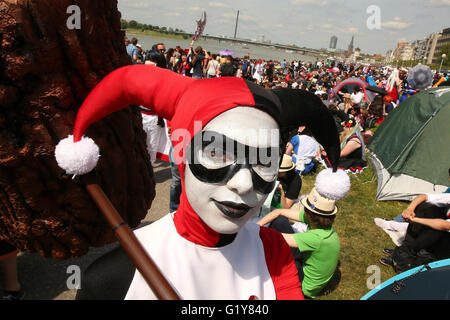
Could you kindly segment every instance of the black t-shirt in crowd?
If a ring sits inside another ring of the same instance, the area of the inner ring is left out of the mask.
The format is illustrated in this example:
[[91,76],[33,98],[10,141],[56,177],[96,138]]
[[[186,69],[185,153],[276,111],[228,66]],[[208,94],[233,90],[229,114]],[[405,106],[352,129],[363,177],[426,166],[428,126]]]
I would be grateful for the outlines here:
[[300,175],[292,171],[292,173],[285,179],[280,179],[280,181],[284,189],[286,198],[289,199],[294,200],[298,198],[302,185],[302,181]]
[[224,63],[226,64],[222,64],[220,68],[221,74],[221,76],[234,76],[236,72],[236,71],[233,64],[231,63]]

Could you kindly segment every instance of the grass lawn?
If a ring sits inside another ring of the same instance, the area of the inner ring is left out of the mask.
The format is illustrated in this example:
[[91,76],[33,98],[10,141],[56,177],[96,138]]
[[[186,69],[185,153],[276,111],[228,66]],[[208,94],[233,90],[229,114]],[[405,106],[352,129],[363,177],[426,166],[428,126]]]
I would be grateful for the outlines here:
[[[351,190],[345,198],[337,202],[339,210],[334,225],[336,231],[340,239],[341,248],[338,271],[335,275],[336,281],[331,280],[337,284],[330,293],[316,298],[323,300],[352,300],[359,299],[371,290],[367,288],[367,281],[373,272],[367,274],[367,268],[372,265],[378,266],[381,272],[381,283],[396,275],[392,268],[382,265],[378,261],[383,255],[382,248],[391,248],[395,246],[387,234],[374,224],[374,217],[390,219],[401,213],[407,206],[409,202],[387,201],[381,202],[375,200],[377,185],[376,177],[370,166],[361,173],[357,175],[349,174],[351,179]],[[316,175],[321,170],[317,170],[316,174],[304,176],[301,194],[307,194],[313,187]]]

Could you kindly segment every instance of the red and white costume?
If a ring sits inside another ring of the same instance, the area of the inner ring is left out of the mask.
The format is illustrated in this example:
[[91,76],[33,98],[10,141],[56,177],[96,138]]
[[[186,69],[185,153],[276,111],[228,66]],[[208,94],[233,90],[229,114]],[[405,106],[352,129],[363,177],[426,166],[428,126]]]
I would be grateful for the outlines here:
[[[316,96],[305,91],[286,89],[270,91],[239,78],[229,77],[198,80],[180,76],[170,71],[150,66],[135,65],[118,69],[106,77],[90,94],[78,112],[73,135],[61,141],[55,152],[58,164],[69,174],[84,174],[94,169],[99,158],[99,149],[91,139],[82,136],[89,125],[111,113],[132,104],[141,105],[156,112],[160,117],[171,121],[175,161],[186,158],[185,152],[193,137],[218,116],[239,107],[251,112],[262,114],[276,124],[281,131],[290,130],[306,123],[319,143],[323,145],[335,170],[340,151],[338,135],[332,116]],[[238,227],[235,232],[215,232],[223,227],[212,226],[204,222],[209,215],[217,215],[219,220],[223,218],[212,210],[201,210],[198,203],[194,206],[192,194],[188,201],[185,178],[190,172],[183,160],[178,163],[182,186],[179,207],[174,216],[168,215],[156,222],[135,232],[137,237],[170,283],[183,299],[303,299],[298,273],[290,249],[280,233],[249,222]],[[125,298],[130,299],[155,299],[154,295],[137,270]],[[234,193],[227,189],[223,189],[228,198],[215,200],[248,202],[254,211],[259,207],[251,204],[246,195]],[[236,172],[233,177],[250,175],[247,167]],[[259,192],[258,205],[266,200]],[[233,234],[234,238],[227,242],[221,241]],[[232,225],[237,219],[224,218]],[[180,136],[174,133],[178,128],[184,133]],[[199,193],[198,197],[203,199],[208,197]],[[209,183],[203,183],[207,192]],[[218,187],[211,183],[211,189]],[[248,212],[248,218],[255,212]]]
[[[300,288],[296,267],[289,248],[279,233],[267,228],[261,228],[256,224],[249,222],[241,229],[233,242],[223,247],[207,247],[198,245],[180,236],[176,231],[172,216],[169,214],[150,225],[136,231],[136,235],[150,255],[157,263],[160,269],[183,299],[192,300],[247,300],[252,296],[262,300],[281,299],[299,299],[303,298]],[[154,294],[137,270],[125,299],[155,299]]]

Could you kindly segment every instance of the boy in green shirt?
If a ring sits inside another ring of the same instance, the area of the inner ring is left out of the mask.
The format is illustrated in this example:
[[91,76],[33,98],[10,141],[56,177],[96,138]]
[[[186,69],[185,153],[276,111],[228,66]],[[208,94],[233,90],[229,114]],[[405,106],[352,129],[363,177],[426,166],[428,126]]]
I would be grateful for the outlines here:
[[[284,238],[291,248],[295,259],[304,295],[310,298],[315,298],[322,290],[333,276],[338,263],[340,248],[340,242],[337,234],[332,226],[338,209],[335,205],[336,198],[329,194],[325,197],[320,194],[314,187],[308,197],[304,198],[301,202],[305,209],[299,213],[297,210],[283,209],[277,209],[269,213],[257,223],[261,226],[271,223],[269,227],[281,232]],[[295,233],[290,224],[288,219],[295,221],[299,221],[307,224],[307,230],[303,233]],[[342,197],[348,192],[349,184],[346,192],[342,193]]]

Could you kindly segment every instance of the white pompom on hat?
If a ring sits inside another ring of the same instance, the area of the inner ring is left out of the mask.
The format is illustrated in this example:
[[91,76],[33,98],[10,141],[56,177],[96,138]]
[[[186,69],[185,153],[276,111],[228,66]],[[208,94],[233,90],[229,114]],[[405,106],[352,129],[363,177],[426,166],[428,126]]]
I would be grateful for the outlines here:
[[335,204],[336,201],[341,199],[350,191],[350,180],[346,172],[342,170],[338,170],[335,172],[334,173],[331,168],[320,171],[316,178],[315,186],[308,196],[300,201],[308,210],[320,215],[327,216],[335,216],[338,210]]
[[318,193],[322,196],[328,199],[333,200],[337,200],[341,199],[349,192],[351,184],[350,185],[350,180],[347,174],[344,170],[338,170],[334,173],[331,168],[327,169],[323,170],[318,174],[316,178],[315,187]]
[[175,112],[176,103],[185,90],[190,81],[170,71],[154,67],[137,65],[119,68],[108,75],[92,90],[78,111],[72,135],[60,141],[55,149],[55,157],[59,167],[65,170],[66,174],[75,175],[83,175],[92,171],[96,166],[100,156],[100,150],[93,140],[84,136],[85,131],[90,125],[112,113],[132,105],[143,105],[155,110],[159,115],[170,120]]
[[55,157],[59,167],[65,170],[67,174],[79,175],[83,175],[91,171],[95,168],[100,157],[99,148],[91,138],[83,137],[79,142],[75,143],[72,135],[69,135],[68,137],[60,141],[55,149]]

